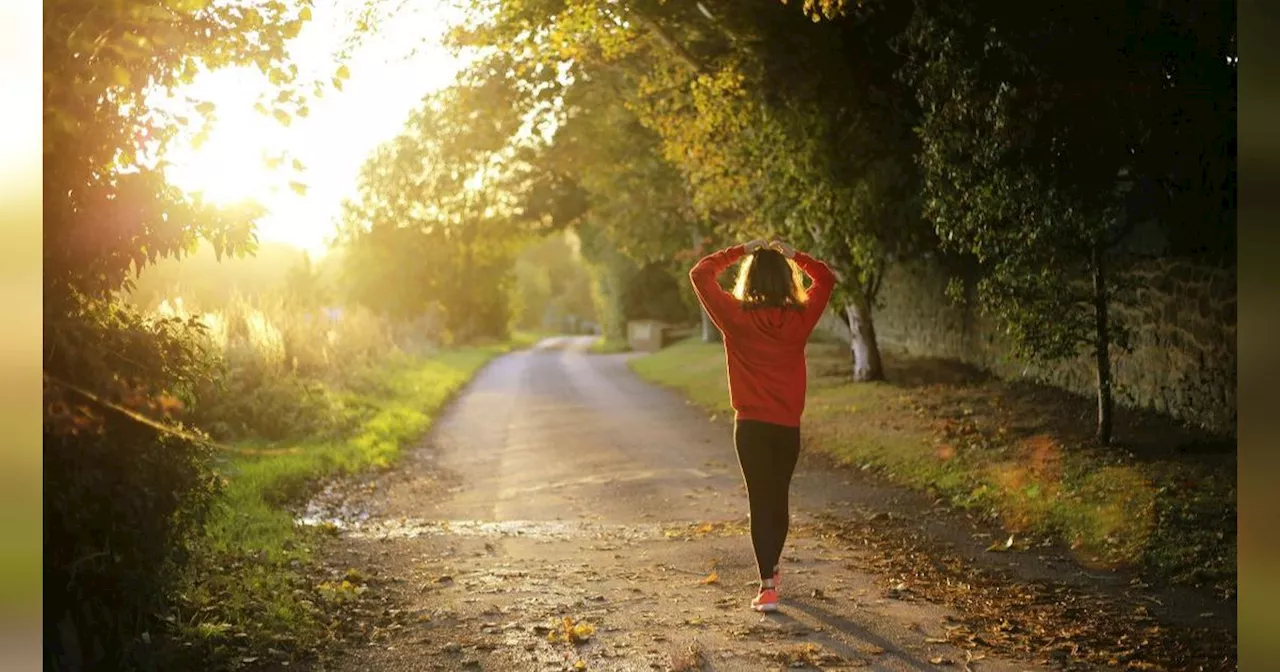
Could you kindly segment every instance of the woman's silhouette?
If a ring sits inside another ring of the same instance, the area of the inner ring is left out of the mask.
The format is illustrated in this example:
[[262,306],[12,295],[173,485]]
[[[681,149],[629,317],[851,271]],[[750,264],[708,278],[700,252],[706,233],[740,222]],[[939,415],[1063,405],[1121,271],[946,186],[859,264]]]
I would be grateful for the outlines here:
[[[760,575],[760,591],[752,601],[752,608],[761,612],[777,610],[780,575],[779,563],[789,526],[789,485],[799,454],[801,417],[805,403],[807,377],[805,344],[829,301],[836,277],[824,263],[781,242],[756,240],[712,253],[699,261],[689,274],[699,300],[724,337],[731,404],[735,411],[734,444],[748,493],[752,543]],[[726,292],[718,283],[719,274],[742,259],[734,293]],[[812,279],[807,291],[801,279],[801,270]]]

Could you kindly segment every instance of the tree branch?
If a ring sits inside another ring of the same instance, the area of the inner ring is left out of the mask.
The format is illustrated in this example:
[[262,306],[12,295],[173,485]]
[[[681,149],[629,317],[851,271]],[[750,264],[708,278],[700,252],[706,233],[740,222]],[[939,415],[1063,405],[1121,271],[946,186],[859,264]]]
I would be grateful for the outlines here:
[[299,452],[299,448],[292,448],[276,450],[264,449],[246,449],[222,445],[212,441],[207,437],[197,435],[166,425],[143,414],[115,403],[77,385],[63,380],[44,371],[43,376],[46,381],[63,388],[105,409],[112,411],[129,420],[145,426],[164,434],[177,437],[191,442],[210,446],[221,451],[252,455],[282,454]]
[[671,36],[658,22],[638,12],[633,12],[630,17],[643,26],[661,43],[681,61],[699,74],[709,74],[709,69],[698,59],[682,45]]

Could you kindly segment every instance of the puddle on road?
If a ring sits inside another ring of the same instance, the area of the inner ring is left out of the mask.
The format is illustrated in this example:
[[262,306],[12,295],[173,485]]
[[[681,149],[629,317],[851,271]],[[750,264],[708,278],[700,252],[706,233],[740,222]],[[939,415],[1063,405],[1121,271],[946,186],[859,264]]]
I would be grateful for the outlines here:
[[588,521],[535,521],[523,520],[501,521],[453,520],[429,520],[410,518],[390,520],[369,520],[366,513],[361,519],[341,516],[305,515],[297,519],[300,524],[312,526],[332,526],[346,537],[368,539],[390,539],[437,535],[495,537],[518,537],[542,540],[576,540],[589,539],[612,540],[636,540],[662,538],[664,529],[659,525],[646,523],[624,524],[610,524]]

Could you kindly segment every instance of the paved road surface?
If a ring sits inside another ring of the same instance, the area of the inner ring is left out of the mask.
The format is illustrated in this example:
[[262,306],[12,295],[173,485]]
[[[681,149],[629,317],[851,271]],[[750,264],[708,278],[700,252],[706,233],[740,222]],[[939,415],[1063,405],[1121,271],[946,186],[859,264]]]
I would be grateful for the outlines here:
[[[811,535],[805,524],[818,512],[839,507],[850,493],[838,472],[803,460],[793,484],[793,533],[784,552],[783,609],[765,617],[746,608],[756,582],[745,518],[745,494],[726,423],[714,422],[675,394],[640,381],[626,366],[627,355],[587,355],[591,338],[559,338],[498,359],[484,369],[443,415],[423,445],[360,506],[364,520],[344,533],[350,557],[399,582],[398,598],[415,618],[374,646],[354,651],[338,662],[343,670],[403,671],[441,669],[544,670],[569,669],[580,660],[590,670],[700,669],[712,670],[777,670],[796,658],[819,663],[822,669],[928,670],[965,668],[966,652],[937,642],[949,624],[949,613],[938,606],[893,596],[891,579],[857,572],[847,560],[859,551]],[[548,641],[547,628],[565,617],[592,624],[595,633],[580,646]],[[971,670],[1030,670],[1035,665],[986,658],[968,663]]]

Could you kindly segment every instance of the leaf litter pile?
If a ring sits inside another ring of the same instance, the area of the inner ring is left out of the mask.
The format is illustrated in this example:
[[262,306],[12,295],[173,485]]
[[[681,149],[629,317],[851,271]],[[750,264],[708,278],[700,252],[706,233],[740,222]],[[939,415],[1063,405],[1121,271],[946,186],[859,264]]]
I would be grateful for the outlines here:
[[1157,622],[1138,601],[1063,583],[1020,579],[1003,570],[980,567],[926,541],[920,531],[884,517],[869,519],[823,516],[813,525],[813,534],[864,549],[856,561],[865,570],[894,579],[885,597],[904,600],[921,599],[951,607],[964,617],[944,624],[946,635],[934,643],[948,643],[969,652],[969,660],[979,660],[977,650],[1030,659],[1065,670],[1117,669],[1130,670],[1217,672],[1236,669],[1236,634],[1234,629],[1169,625]]

